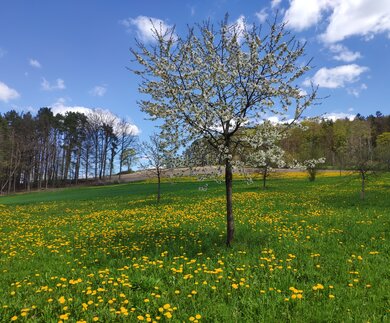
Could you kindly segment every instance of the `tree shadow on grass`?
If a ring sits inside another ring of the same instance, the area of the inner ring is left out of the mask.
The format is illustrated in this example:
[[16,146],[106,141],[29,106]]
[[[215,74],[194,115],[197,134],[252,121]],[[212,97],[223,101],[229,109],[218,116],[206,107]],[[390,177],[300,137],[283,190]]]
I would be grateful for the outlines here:
[[390,189],[379,190],[377,189],[373,190],[367,189],[365,198],[364,200],[360,198],[360,192],[358,187],[355,192],[350,190],[340,192],[336,190],[330,194],[323,193],[319,195],[320,202],[332,208],[339,209],[349,209],[355,207],[364,208],[369,209],[369,208],[385,210],[390,210]]

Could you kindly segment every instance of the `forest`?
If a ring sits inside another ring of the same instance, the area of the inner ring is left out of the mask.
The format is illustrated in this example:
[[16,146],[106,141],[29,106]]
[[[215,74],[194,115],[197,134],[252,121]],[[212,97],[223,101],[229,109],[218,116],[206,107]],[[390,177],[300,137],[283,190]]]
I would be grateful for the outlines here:
[[[111,179],[113,175],[120,175],[131,170],[135,165],[136,157],[143,153],[137,137],[131,130],[130,125],[124,120],[101,110],[95,110],[87,115],[76,112],[68,112],[64,115],[60,114],[54,115],[50,108],[42,108],[34,115],[27,113],[19,113],[12,110],[0,115],[0,189],[2,194],[24,190],[39,189]],[[292,127],[278,144],[284,151],[284,159],[301,161],[325,157],[325,163],[320,165],[321,168],[338,169],[390,170],[390,116],[378,112],[367,117],[357,114],[354,120],[346,119],[331,120],[323,119],[308,119],[301,122],[302,127]],[[198,166],[213,165],[220,163],[220,159],[213,150],[194,142],[183,154]],[[247,163],[248,151],[240,152],[235,158]]]
[[38,189],[63,186],[69,184],[77,184],[83,181],[110,178],[114,172],[122,173],[123,169],[129,170],[134,154],[134,147],[137,139],[129,123],[106,111],[97,109],[86,115],[78,112],[68,112],[64,115],[60,114],[54,115],[50,108],[41,108],[34,116],[30,113],[19,113],[15,111],[9,111],[0,116],[0,193],[8,193],[23,190]]

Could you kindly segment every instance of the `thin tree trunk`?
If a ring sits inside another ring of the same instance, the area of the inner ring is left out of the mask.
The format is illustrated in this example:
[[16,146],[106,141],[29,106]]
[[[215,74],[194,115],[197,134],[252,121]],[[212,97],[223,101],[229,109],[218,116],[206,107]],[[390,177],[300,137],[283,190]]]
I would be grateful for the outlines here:
[[157,170],[158,183],[157,192],[157,203],[161,202],[160,201],[161,195],[161,174],[160,170]]
[[31,183],[30,185],[31,176],[30,171],[28,171],[27,180],[27,191],[30,191],[31,189]]
[[86,158],[85,169],[85,177],[86,181],[88,179],[89,163],[89,146],[87,146],[86,149],[86,155],[85,160]]
[[365,197],[365,174],[364,170],[360,170],[361,174],[362,181],[361,194],[361,199],[363,199],[364,201]]
[[120,158],[119,163],[119,174],[118,178],[120,182],[121,178],[122,169],[123,161],[123,146],[122,146],[120,155],[118,156],[120,156],[119,160]]
[[267,167],[265,167],[263,171],[263,190],[266,190],[266,183],[267,171]]
[[226,196],[226,200],[227,222],[227,232],[226,243],[227,247],[230,247],[234,237],[234,219],[233,215],[232,198],[232,180],[233,182],[232,166],[229,160],[227,159],[226,158],[225,165],[225,176]]
[[79,145],[77,152],[76,162],[75,169],[75,184],[77,185],[78,183],[80,170],[81,158],[81,148]]

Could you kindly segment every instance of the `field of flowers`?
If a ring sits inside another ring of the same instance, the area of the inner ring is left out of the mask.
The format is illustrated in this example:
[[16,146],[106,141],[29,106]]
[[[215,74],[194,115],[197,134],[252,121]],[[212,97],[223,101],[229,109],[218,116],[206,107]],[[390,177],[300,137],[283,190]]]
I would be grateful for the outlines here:
[[228,322],[324,322],[337,321],[380,322],[390,320],[389,292],[390,288],[389,263],[390,175],[373,176],[369,181],[366,201],[359,200],[359,180],[352,176],[319,176],[315,182],[308,182],[306,178],[289,176],[270,179],[268,191],[261,190],[257,181],[250,185],[241,180],[235,182],[233,195],[236,224],[236,236],[232,249],[224,246],[225,231],[224,186],[210,181],[206,191],[197,188],[204,183],[189,181],[162,184],[162,203],[155,205],[155,183],[135,183],[0,197],[0,321],[73,322],[145,321]]

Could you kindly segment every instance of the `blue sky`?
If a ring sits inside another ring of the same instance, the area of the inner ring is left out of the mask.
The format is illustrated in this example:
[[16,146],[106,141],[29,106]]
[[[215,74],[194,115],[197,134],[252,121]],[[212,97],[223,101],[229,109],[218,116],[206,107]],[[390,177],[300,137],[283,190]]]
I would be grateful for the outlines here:
[[330,116],[342,117],[359,113],[365,115],[374,114],[378,110],[385,114],[390,114],[390,0],[298,0],[248,1],[240,0],[174,1],[111,1],[1,0],[0,8],[0,114],[12,109],[36,112],[41,107],[48,106],[57,111],[76,109],[100,108],[109,110],[120,117],[127,117],[139,130],[141,139],[145,139],[153,130],[153,125],[139,109],[137,102],[141,97],[137,90],[139,79],[125,68],[132,66],[129,48],[135,45],[135,36],[149,43],[149,18],[161,20],[164,25],[176,25],[178,34],[184,35],[188,24],[193,24],[209,18],[218,23],[228,11],[231,22],[261,23],[268,17],[272,17],[274,11],[279,10],[281,18],[288,22],[288,27],[297,38],[307,41],[307,58],[313,58],[314,69],[302,81],[302,88],[311,80],[320,86],[320,96],[330,96],[319,105],[310,109],[307,115],[318,115],[326,113]]

